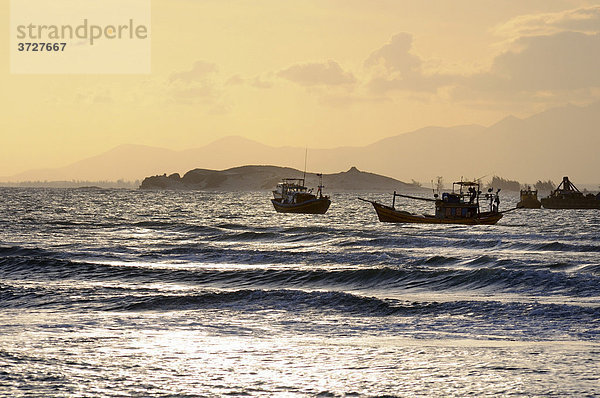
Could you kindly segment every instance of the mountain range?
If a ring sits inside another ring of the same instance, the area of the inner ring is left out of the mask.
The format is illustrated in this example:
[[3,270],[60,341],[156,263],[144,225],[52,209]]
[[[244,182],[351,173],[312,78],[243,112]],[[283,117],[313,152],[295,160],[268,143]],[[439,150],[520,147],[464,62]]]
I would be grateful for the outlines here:
[[[600,179],[597,169],[600,145],[600,101],[584,107],[569,105],[545,111],[523,119],[510,116],[491,126],[469,125],[450,127],[428,127],[384,139],[363,147],[342,146],[328,149],[308,148],[308,169],[316,172],[333,173],[353,167],[403,180],[429,181],[440,175],[449,180],[497,175],[525,182],[550,179],[557,181],[567,175],[576,183],[598,183]],[[306,147],[275,147],[237,136],[223,138],[203,147],[178,151],[141,145],[123,145],[96,156],[79,161],[61,168],[32,170],[5,178],[6,181],[99,180],[140,180],[150,175],[180,173],[197,168],[221,170],[244,165],[273,165],[303,169]]]

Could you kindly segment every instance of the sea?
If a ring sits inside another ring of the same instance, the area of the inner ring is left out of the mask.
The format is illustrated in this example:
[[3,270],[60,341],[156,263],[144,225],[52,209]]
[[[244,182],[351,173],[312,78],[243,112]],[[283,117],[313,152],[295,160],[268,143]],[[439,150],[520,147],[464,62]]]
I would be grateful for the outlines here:
[[[271,205],[269,192],[152,191],[90,188],[76,189],[0,188],[0,397],[464,397],[469,396],[600,397],[600,210],[520,210],[509,212],[494,226],[425,225],[380,223],[371,205],[356,199],[360,196],[390,204],[391,193],[331,193],[332,204],[326,215],[277,214]],[[395,205],[418,213],[432,213],[429,203],[400,198]],[[518,197],[502,194],[501,210],[514,208]]]

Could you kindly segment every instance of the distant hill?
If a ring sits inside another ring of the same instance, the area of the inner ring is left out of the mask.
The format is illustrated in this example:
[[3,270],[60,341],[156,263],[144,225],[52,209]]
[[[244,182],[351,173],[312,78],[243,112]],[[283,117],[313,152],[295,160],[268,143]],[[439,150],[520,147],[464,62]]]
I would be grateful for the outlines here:
[[[182,177],[176,173],[169,175],[164,174],[145,178],[139,188],[143,189],[203,190],[220,191],[248,191],[271,190],[284,178],[302,178],[303,172],[297,169],[273,166],[253,166],[237,167],[220,171],[216,170],[196,169],[189,171]],[[392,178],[361,171],[352,166],[348,171],[332,174],[323,174],[323,182],[326,191],[418,191],[424,189],[415,185],[402,182]],[[316,188],[320,179],[316,173],[306,173],[306,186]]]
[[[387,138],[363,147],[342,147],[326,149],[308,148],[308,165],[310,170],[327,173],[348,169],[352,166],[400,179],[420,181],[427,185],[437,176],[443,176],[448,182],[463,177],[469,179],[495,175],[532,184],[539,180],[558,180],[567,175],[577,184],[597,184],[600,180],[596,165],[599,156],[600,140],[600,101],[584,107],[570,105],[550,110],[522,119],[510,116],[489,127],[470,125],[450,127],[429,127]],[[149,175],[180,172],[198,167],[220,170],[247,164],[272,164],[299,169],[303,168],[305,151],[304,147],[274,147],[239,137],[226,137],[203,147],[180,151],[137,145],[123,145],[102,154],[56,169],[34,170],[9,177],[8,181],[81,180],[137,180]]]

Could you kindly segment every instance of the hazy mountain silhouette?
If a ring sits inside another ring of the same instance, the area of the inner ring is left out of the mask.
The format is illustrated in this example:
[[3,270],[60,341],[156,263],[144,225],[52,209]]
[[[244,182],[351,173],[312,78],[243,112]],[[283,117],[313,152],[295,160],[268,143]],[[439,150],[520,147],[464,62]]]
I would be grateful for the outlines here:
[[[569,175],[574,182],[595,183],[599,181],[597,166],[600,144],[600,102],[584,107],[570,105],[550,110],[522,119],[510,116],[489,127],[470,125],[450,127],[428,127],[384,139],[364,147],[343,147],[328,149],[308,149],[308,169],[315,172],[334,173],[354,167],[403,180],[429,181],[440,174],[450,180],[462,177],[471,178],[494,174],[525,182],[550,179],[558,180],[564,175]],[[85,159],[62,168],[28,171],[11,177],[10,181],[39,180],[134,180],[157,174],[183,173],[194,168],[222,169],[251,164],[266,164],[304,169],[305,147],[274,147],[239,137],[226,137],[203,147],[180,151],[137,145],[123,145],[97,156]]]

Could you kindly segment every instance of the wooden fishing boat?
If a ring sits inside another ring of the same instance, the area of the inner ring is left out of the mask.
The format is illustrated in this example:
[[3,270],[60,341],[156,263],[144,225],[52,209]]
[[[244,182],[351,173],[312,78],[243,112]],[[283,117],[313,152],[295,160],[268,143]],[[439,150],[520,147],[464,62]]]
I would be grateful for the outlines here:
[[565,176],[557,188],[551,192],[549,196],[541,199],[542,206],[547,209],[600,209],[600,194],[596,195],[590,194],[584,195],[584,193],[580,192],[574,184],[570,182],[568,177]]
[[[453,183],[453,192],[445,193],[439,199],[439,194],[435,194],[433,199],[400,194],[394,192],[392,206],[388,206],[374,201],[358,198],[372,204],[381,222],[402,223],[452,224],[473,225],[494,225],[503,217],[503,213],[498,210],[499,202],[499,189],[496,193],[490,188],[484,197],[489,201],[489,211],[481,212],[479,200],[481,193],[479,183],[461,181]],[[431,202],[435,203],[435,215],[415,214],[395,208],[395,197],[400,197]]]
[[311,190],[305,187],[305,178],[287,178],[282,181],[273,192],[274,197],[271,201],[276,211],[280,213],[322,214],[326,213],[331,203],[329,196],[322,195],[322,174],[317,174],[320,178],[317,194],[313,194]]

